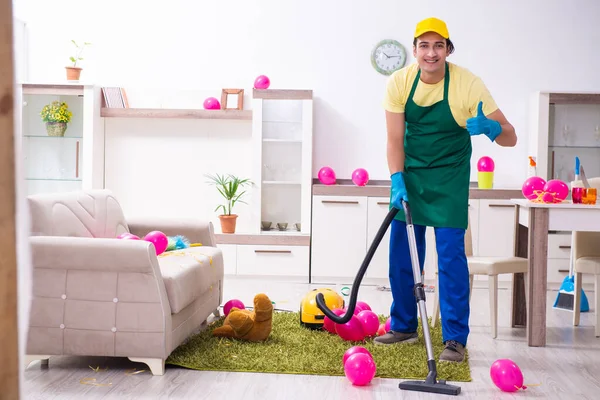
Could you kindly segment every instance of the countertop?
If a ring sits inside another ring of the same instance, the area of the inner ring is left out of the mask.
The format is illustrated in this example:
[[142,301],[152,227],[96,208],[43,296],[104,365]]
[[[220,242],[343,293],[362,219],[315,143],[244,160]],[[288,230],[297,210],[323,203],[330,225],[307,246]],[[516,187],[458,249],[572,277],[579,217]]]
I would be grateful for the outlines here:
[[[319,183],[313,183],[313,195],[338,196],[356,196],[379,197],[389,197],[390,181],[380,181],[370,182],[366,185],[361,187],[354,184],[351,180],[346,181],[338,180],[338,183],[334,185],[326,185]],[[508,187],[505,188],[479,189],[476,182],[471,182],[470,195],[470,199],[504,199],[521,198],[522,194],[521,189],[516,187],[512,188]]]

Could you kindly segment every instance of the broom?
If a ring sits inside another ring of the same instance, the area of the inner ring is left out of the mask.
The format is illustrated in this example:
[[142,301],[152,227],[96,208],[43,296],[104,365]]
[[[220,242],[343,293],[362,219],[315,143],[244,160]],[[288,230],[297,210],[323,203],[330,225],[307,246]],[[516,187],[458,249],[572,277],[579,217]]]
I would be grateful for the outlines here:
[[[564,279],[561,285],[556,299],[553,308],[558,309],[562,309],[570,311],[574,311],[574,259],[573,251],[574,245],[574,233],[572,233],[569,275]],[[584,291],[581,288],[581,293],[580,312],[589,312],[589,303]],[[575,174],[575,181],[579,180],[580,176],[580,161],[578,157],[576,157]]]

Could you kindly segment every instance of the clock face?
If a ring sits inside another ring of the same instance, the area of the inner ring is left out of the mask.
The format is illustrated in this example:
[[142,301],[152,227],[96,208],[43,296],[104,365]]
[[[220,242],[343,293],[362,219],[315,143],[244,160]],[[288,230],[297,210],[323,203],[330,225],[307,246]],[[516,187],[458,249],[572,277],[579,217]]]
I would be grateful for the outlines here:
[[374,47],[371,56],[371,62],[374,68],[380,73],[384,75],[389,75],[404,66],[406,61],[406,52],[403,46],[398,41],[392,40],[383,40]]

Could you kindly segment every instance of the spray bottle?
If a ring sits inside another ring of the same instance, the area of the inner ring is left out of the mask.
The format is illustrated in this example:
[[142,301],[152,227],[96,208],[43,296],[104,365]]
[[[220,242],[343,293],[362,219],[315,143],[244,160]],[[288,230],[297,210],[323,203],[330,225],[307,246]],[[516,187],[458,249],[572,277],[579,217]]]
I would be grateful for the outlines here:
[[529,164],[527,176],[530,177],[537,176],[536,166],[537,166],[535,159],[535,157],[529,156]]

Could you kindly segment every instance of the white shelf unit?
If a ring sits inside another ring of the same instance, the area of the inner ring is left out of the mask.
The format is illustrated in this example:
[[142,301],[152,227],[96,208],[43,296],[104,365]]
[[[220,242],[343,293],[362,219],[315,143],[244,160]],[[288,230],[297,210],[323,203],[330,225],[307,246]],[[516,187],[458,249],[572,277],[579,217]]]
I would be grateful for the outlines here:
[[[254,165],[252,179],[255,184],[252,201],[253,215],[252,234],[274,234],[309,235],[311,230],[312,160],[313,132],[313,99],[311,90],[255,90],[252,97],[253,125],[252,133]],[[271,222],[270,229],[263,229],[263,221]],[[285,228],[279,231],[278,224],[288,224]]]
[[574,178],[575,157],[579,157],[588,178],[600,175],[600,93],[544,92],[537,92],[532,95],[531,106],[530,139],[529,143],[530,155],[536,158],[537,166],[537,174],[546,180],[553,179],[560,179],[568,183]]
[[[104,133],[100,110],[101,97],[100,88],[90,85],[68,84],[22,84],[16,85],[16,104],[23,105],[17,108],[17,131],[20,135],[18,143],[24,166],[23,177],[26,182],[26,194],[72,191],[104,187]],[[63,101],[67,103],[72,114],[72,118],[68,125],[63,137],[49,136],[40,114],[43,107],[53,101]]]

